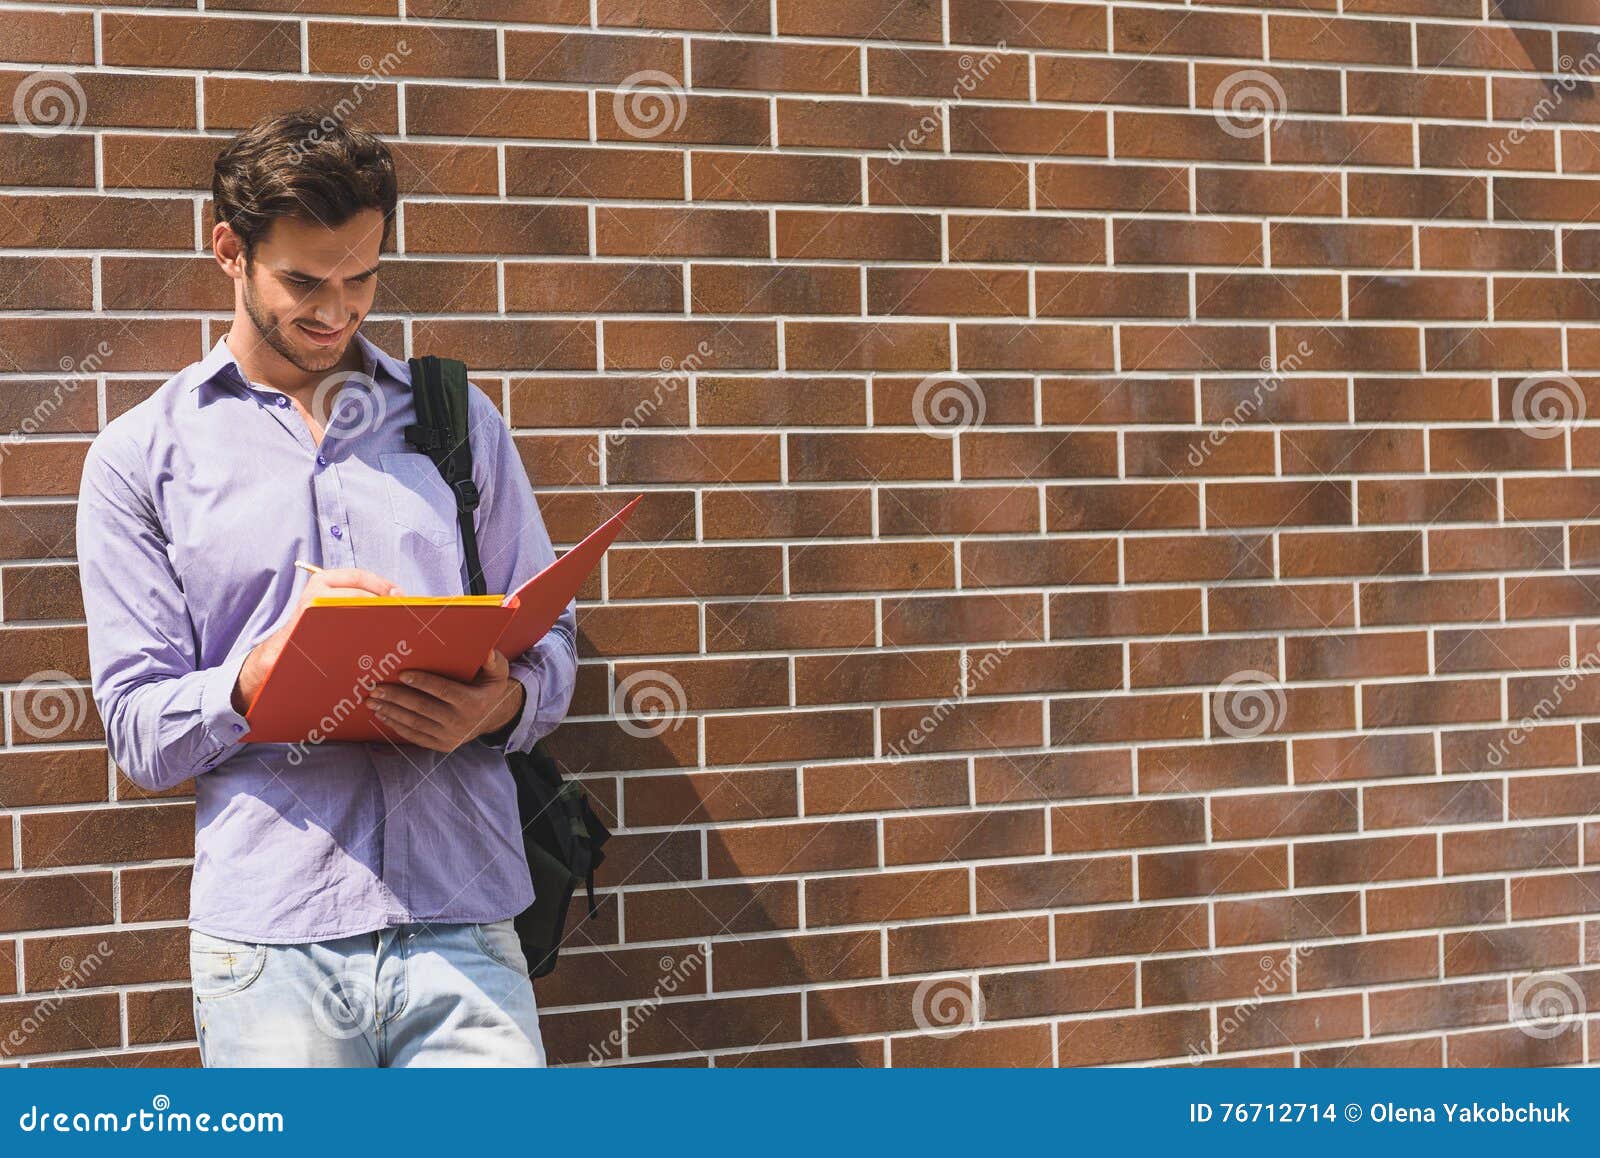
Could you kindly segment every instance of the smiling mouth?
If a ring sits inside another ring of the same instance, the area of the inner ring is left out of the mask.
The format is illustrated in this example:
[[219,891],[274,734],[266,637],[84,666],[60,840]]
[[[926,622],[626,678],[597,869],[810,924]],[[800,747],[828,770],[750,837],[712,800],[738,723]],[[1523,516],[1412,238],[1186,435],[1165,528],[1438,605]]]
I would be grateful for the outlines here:
[[307,326],[302,323],[295,323],[312,341],[322,345],[329,345],[343,333],[343,327],[333,330],[324,330]]

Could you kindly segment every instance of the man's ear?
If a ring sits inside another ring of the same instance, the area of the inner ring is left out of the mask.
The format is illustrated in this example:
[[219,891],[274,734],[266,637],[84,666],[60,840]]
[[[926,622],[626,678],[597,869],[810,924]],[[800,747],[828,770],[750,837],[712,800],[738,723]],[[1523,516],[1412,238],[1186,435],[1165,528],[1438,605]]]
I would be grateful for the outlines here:
[[247,262],[242,240],[226,222],[218,221],[214,226],[212,236],[212,247],[214,256],[223,270],[230,278],[239,279],[245,277],[247,270]]

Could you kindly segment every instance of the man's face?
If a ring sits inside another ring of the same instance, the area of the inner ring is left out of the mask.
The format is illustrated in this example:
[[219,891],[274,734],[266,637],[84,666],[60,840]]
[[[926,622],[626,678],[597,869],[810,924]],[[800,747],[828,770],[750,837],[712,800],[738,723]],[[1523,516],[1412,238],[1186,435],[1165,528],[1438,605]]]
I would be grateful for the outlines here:
[[242,280],[244,309],[267,343],[286,360],[306,373],[323,373],[338,366],[373,303],[383,231],[382,212],[366,208],[336,229],[288,217],[275,220],[255,252]]

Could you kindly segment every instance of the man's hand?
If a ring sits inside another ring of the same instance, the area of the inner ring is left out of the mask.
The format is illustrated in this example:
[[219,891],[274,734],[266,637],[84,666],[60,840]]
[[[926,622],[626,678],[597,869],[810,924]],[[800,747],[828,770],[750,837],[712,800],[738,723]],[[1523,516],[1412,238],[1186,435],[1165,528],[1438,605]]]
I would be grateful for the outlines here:
[[510,677],[508,661],[499,651],[494,649],[471,682],[461,682],[427,672],[413,671],[401,673],[397,681],[378,684],[367,698],[379,721],[406,743],[446,753],[473,739],[500,728],[521,714],[526,691],[520,681]]
[[355,568],[333,568],[318,571],[309,576],[294,612],[280,629],[256,645],[247,656],[240,670],[232,695],[232,705],[237,712],[244,713],[282,652],[299,612],[316,597],[391,596],[404,594],[399,586],[372,572]]

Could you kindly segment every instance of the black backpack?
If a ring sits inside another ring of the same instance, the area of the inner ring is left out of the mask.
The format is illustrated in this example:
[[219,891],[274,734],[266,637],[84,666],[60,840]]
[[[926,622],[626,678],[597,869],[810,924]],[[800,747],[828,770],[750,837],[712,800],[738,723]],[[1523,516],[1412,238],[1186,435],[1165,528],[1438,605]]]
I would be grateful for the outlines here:
[[[563,778],[562,769],[540,739],[529,752],[506,751],[505,756],[516,787],[520,823],[536,900],[514,920],[532,979],[544,976],[555,968],[572,896],[579,881],[587,883],[588,918],[597,914],[593,872],[604,860],[603,846],[611,834],[596,815],[580,782]],[[480,496],[472,477],[472,456],[467,424],[469,387],[465,362],[427,356],[409,359],[417,423],[405,428],[406,441],[433,460],[454,494],[472,594],[485,594],[475,531],[475,512]]]

